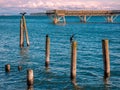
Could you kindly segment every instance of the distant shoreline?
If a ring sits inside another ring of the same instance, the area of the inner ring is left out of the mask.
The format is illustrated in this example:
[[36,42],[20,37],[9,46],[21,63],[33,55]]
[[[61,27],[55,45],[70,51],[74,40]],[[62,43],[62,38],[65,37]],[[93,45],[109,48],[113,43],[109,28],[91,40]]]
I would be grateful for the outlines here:
[[46,16],[48,15],[44,12],[40,12],[42,13],[30,13],[30,16]]

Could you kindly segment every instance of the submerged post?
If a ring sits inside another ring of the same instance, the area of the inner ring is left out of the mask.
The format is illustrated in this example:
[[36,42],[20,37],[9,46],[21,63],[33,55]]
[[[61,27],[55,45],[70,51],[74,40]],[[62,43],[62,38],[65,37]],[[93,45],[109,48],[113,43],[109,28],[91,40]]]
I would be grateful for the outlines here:
[[5,66],[5,70],[6,72],[10,72],[10,64],[6,64]]
[[18,66],[18,70],[21,71],[22,70],[22,66]]
[[48,35],[46,35],[46,43],[45,50],[46,48],[45,56],[46,54],[45,67],[48,68],[49,67],[50,57],[50,39]]
[[72,42],[71,51],[71,80],[73,83],[74,85],[76,82],[76,66],[77,52],[77,42],[75,41]]
[[27,84],[28,86],[32,86],[34,82],[34,78],[33,71],[32,69],[28,69],[27,72]]
[[106,40],[102,40],[102,45],[103,55],[104,69],[104,77],[107,78],[110,76],[110,62],[109,51],[109,47],[108,42],[110,41]]

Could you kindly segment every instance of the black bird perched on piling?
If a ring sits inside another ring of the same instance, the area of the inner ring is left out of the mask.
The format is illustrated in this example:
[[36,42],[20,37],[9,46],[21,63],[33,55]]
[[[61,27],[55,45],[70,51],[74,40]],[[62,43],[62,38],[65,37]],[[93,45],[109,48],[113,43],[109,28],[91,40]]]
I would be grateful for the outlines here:
[[74,39],[74,33],[70,38],[70,41],[71,43]]
[[48,33],[46,36],[47,37],[49,37]]
[[28,13],[24,12],[23,13],[19,13],[23,16]]

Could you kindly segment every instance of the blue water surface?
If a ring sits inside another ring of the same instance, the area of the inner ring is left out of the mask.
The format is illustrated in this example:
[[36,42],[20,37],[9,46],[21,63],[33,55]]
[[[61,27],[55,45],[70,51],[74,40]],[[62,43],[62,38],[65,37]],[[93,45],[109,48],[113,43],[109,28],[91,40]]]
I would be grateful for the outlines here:
[[[0,16],[0,90],[27,90],[26,78],[27,76],[27,69],[31,68],[32,69],[34,70],[34,86],[30,89],[39,90],[75,90],[79,89],[84,90],[119,90],[120,88],[120,23],[106,23],[104,17],[93,17],[86,23],[80,23],[80,22],[78,17],[66,17],[66,21],[67,21],[66,25],[54,25],[49,17],[45,16],[26,16],[27,27],[30,41],[30,47],[25,47],[21,49],[19,46],[20,22],[21,16]],[[71,49],[70,38],[74,33],[74,40],[77,41],[77,76],[76,78],[77,82],[77,86],[75,86],[71,83],[70,78],[70,73],[71,53]],[[102,39],[109,39],[110,60],[111,70],[111,75],[108,81],[104,81],[103,77],[104,75],[103,60],[102,53],[102,42],[101,44]],[[50,38],[50,67],[47,71],[45,68],[45,38],[46,34],[48,34]],[[10,64],[11,65],[11,69],[10,73],[5,73],[5,69],[4,68],[6,64]],[[20,65],[22,66],[22,70],[20,71],[19,72],[17,67]],[[116,22],[120,22],[120,17],[119,17],[114,21]]]

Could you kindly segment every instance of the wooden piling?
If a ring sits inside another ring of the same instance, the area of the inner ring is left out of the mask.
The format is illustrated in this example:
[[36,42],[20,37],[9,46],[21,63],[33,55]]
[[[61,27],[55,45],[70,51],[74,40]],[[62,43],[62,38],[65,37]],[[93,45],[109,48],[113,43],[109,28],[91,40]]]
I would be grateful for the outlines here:
[[83,22],[86,23],[86,15],[84,15],[83,18]]
[[22,66],[18,66],[18,70],[21,71],[22,70]]
[[48,35],[46,35],[46,44],[45,48],[46,50],[45,54],[46,58],[45,63],[45,67],[48,68],[49,67],[50,59],[50,39]]
[[21,18],[20,23],[20,47],[22,48],[24,45],[24,37],[23,24],[23,20]]
[[53,21],[54,24],[57,24],[58,22],[58,20],[56,16]]
[[76,82],[76,66],[77,52],[77,42],[75,41],[73,41],[71,47],[71,80],[73,83],[74,85]]
[[32,69],[28,69],[27,72],[27,84],[28,86],[32,86],[34,82],[34,78],[33,71]]
[[10,64],[6,64],[5,66],[5,70],[6,72],[10,72]]
[[[23,47],[24,46],[24,36],[26,37],[27,46],[29,46],[30,45],[30,42],[29,42],[28,31],[27,31],[26,20],[25,20],[25,16],[24,15],[26,14],[25,12],[24,13],[19,13],[22,14],[22,17],[20,21],[20,47]],[[25,35],[24,34],[25,34]]]
[[109,23],[113,22],[113,16],[111,15],[109,16],[107,16],[107,21],[108,23],[111,22]]
[[30,45],[29,40],[27,28],[26,23],[25,17],[23,15],[22,19],[23,17],[23,25],[25,33],[27,45],[28,47]]
[[110,76],[110,63],[109,50],[109,44],[108,46],[109,42],[108,40],[102,40],[102,45],[103,55],[104,69],[104,77],[106,78]]

